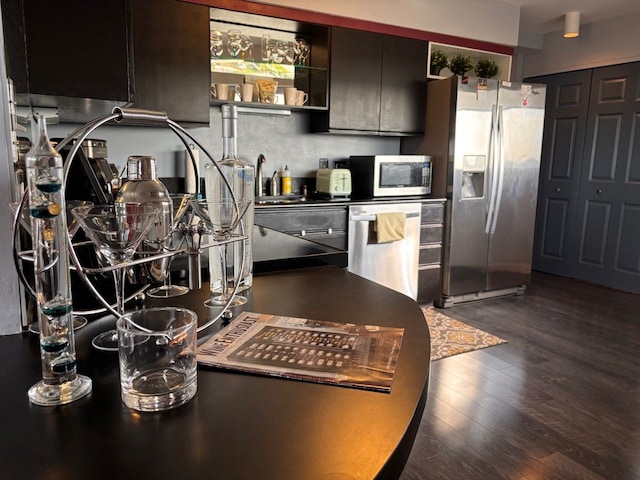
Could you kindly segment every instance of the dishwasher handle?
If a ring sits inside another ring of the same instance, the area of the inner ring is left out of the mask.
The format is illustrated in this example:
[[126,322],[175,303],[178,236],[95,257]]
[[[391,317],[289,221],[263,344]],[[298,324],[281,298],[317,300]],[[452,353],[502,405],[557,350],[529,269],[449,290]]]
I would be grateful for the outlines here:
[[[376,219],[376,215],[374,214],[356,214],[354,215],[350,215],[349,220],[355,222],[365,222],[375,221]],[[406,213],[406,218],[410,218],[419,217],[420,213],[408,213],[407,215]]]

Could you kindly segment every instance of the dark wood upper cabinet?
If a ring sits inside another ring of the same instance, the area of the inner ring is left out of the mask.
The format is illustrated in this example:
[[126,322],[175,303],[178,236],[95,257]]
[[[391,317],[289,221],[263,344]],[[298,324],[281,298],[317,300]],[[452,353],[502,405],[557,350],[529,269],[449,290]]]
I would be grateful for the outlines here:
[[418,40],[338,27],[332,27],[331,46],[329,109],[325,112],[313,112],[311,127],[314,132],[354,133],[382,135],[407,135],[423,133],[426,77],[427,42]]
[[386,35],[383,39],[382,76],[380,122],[380,131],[395,133],[414,133],[422,135],[424,133],[426,92],[426,74],[427,42],[408,38]]
[[381,78],[382,65],[381,61],[382,35],[363,31],[358,31],[340,28],[332,28],[331,49],[330,84],[330,94],[328,118],[328,129],[378,131],[379,125]]
[[163,111],[173,120],[185,123],[209,124],[209,7],[173,0],[111,0],[107,2],[88,2],[84,0],[2,0],[3,25],[12,25],[5,33],[6,50],[14,52],[7,59],[8,75],[13,79],[19,102],[39,106],[57,106],[62,121],[86,121],[104,113],[116,105]]

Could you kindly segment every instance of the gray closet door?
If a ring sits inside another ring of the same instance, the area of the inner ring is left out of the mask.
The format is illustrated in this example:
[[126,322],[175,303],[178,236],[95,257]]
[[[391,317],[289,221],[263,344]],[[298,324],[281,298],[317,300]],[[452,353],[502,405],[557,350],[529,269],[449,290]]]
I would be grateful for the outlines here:
[[640,62],[594,69],[591,86],[587,131],[578,200],[576,237],[573,241],[576,258],[571,270],[575,277],[619,289],[640,293],[640,68]]
[[575,224],[580,176],[586,128],[591,76],[591,69],[577,72],[538,77],[527,80],[532,82],[547,84],[547,91],[543,140],[532,265],[533,269],[563,276],[571,276],[571,255],[574,249],[571,239]]
[[529,81],[548,84],[542,159],[534,246],[533,269],[583,280],[613,288],[640,293],[640,62],[534,78]]

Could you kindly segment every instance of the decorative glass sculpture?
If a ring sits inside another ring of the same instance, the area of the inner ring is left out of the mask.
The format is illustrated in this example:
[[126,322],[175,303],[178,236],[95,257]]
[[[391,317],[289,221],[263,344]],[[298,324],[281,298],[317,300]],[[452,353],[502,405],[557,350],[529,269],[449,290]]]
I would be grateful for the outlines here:
[[65,404],[83,397],[91,391],[92,383],[90,379],[77,373],[69,263],[66,236],[67,228],[63,181],[63,159],[49,142],[44,118],[40,115],[35,115],[37,122],[37,140],[26,155],[26,164],[28,193],[28,206],[31,224],[34,262],[34,271],[42,371],[43,379],[29,389],[28,396],[34,404],[47,406]]

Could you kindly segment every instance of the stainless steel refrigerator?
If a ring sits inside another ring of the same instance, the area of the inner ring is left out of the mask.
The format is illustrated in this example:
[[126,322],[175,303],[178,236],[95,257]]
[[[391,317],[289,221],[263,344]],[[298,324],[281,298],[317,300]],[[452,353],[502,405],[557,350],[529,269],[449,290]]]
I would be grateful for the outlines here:
[[427,154],[433,156],[433,195],[447,198],[442,262],[441,295],[434,303],[438,306],[447,307],[458,303],[513,294],[522,294],[530,278],[535,216],[544,119],[546,86],[466,77],[454,76],[446,79],[429,82],[427,87],[426,124],[424,137],[403,140],[401,152]]

